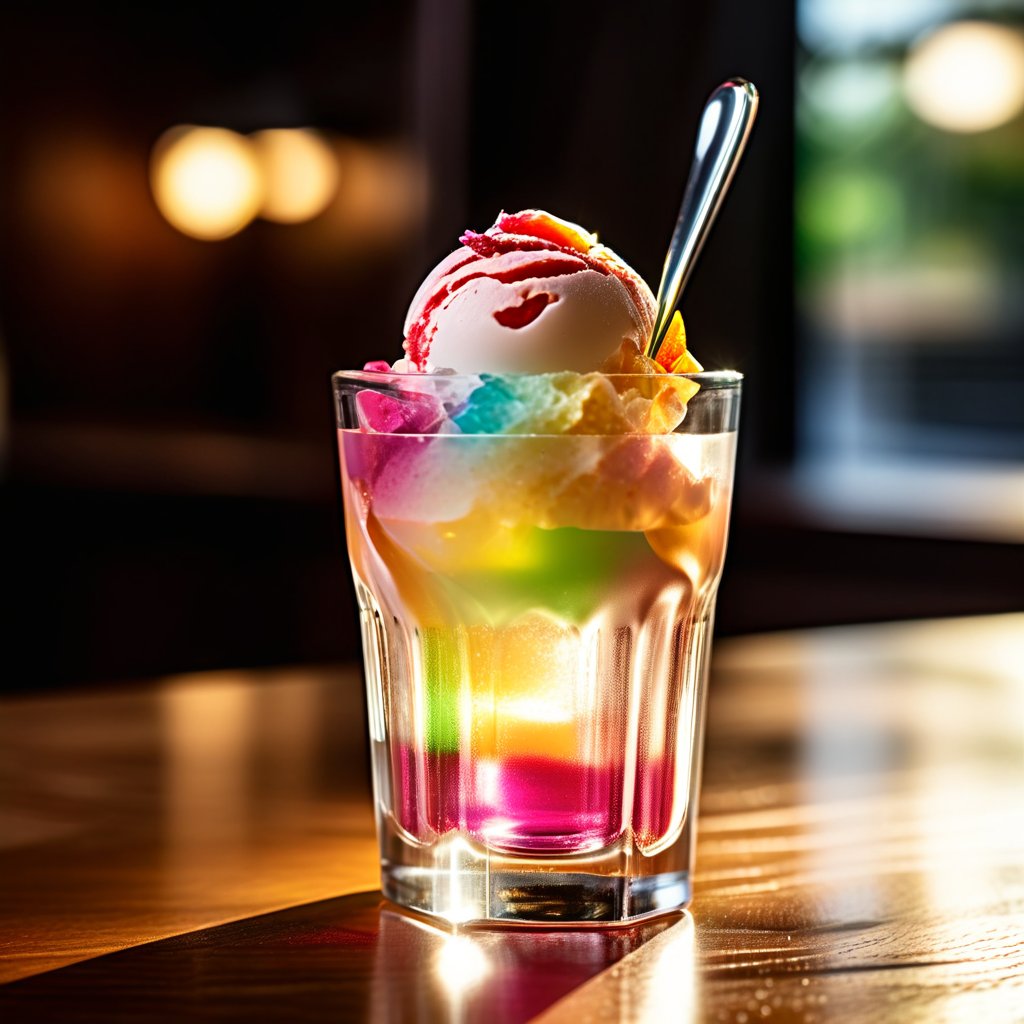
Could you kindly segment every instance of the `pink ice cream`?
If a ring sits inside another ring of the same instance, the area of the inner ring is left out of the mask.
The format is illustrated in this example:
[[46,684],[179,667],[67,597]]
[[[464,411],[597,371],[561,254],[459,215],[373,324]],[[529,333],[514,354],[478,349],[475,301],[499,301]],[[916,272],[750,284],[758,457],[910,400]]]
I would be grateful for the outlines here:
[[423,372],[447,367],[462,373],[539,373],[595,370],[624,345],[642,353],[653,326],[657,303],[647,284],[624,262],[583,228],[536,209],[513,214],[501,213],[492,227],[482,234],[467,230],[460,240],[464,245],[444,259],[426,278],[413,299],[406,318],[404,346],[411,370]]

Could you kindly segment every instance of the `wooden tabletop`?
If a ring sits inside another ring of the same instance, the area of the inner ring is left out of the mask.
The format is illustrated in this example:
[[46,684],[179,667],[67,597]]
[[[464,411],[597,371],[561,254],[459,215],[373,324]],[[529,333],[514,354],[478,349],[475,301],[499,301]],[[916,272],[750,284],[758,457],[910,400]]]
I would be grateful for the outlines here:
[[448,934],[380,899],[367,771],[360,675],[354,668],[229,672],[173,678],[130,689],[6,701],[0,707],[0,1012],[2,1020],[311,1020],[553,1022],[648,1020],[753,1021],[1024,1021],[1024,619],[1024,615],[778,634],[720,642],[715,653],[693,911],[630,928],[578,931],[480,930]]

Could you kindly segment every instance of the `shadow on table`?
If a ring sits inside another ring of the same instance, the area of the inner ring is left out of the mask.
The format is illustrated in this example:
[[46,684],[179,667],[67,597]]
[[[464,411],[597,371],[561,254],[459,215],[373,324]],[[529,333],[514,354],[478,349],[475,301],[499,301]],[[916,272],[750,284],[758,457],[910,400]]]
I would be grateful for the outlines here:
[[617,930],[481,930],[443,931],[385,901],[377,891],[326,900],[145,944],[8,984],[0,989],[0,1015],[6,1021],[121,1021],[240,1020],[429,1022],[447,1020],[501,1024],[528,1020],[671,925],[676,916]]

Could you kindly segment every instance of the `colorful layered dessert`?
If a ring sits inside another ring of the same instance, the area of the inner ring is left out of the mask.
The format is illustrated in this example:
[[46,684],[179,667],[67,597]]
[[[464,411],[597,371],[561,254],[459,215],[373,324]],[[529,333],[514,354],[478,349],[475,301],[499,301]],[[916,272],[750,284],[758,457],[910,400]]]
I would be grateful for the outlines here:
[[702,389],[678,313],[655,361],[645,354],[656,311],[652,291],[628,265],[584,229],[537,210],[501,215],[489,231],[464,233],[461,246],[431,271],[409,306],[403,356],[335,379],[344,423],[339,433],[348,539],[363,623],[381,827],[412,849],[429,850],[457,836],[476,850],[556,856],[618,849],[651,857],[676,843],[687,816],[702,656],[725,545],[735,435],[730,429],[683,429]]

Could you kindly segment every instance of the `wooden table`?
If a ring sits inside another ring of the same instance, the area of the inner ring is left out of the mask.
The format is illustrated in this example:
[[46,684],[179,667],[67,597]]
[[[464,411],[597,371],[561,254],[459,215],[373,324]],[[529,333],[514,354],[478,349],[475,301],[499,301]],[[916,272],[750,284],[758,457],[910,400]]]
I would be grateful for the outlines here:
[[479,931],[448,935],[380,900],[368,785],[359,674],[355,668],[219,673],[168,679],[141,688],[5,702],[0,708],[0,991],[2,1020],[218,1020],[541,1021],[691,1020],[714,1021],[1024,1021],[1024,615],[783,634],[724,641],[716,648],[693,912],[631,928],[590,931]]

